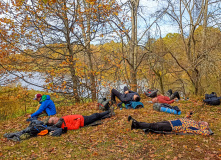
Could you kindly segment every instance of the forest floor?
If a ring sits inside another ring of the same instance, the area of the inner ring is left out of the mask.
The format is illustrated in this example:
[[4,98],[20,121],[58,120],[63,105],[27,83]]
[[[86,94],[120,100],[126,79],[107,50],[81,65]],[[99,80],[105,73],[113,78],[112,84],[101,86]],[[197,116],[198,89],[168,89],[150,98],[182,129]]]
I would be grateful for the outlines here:
[[[135,110],[131,109],[115,109],[116,116],[103,120],[103,124],[97,126],[85,127],[73,131],[69,131],[59,137],[52,137],[48,135],[35,137],[19,142],[10,141],[3,137],[4,133],[19,131],[27,127],[29,123],[25,121],[26,117],[24,116],[5,121],[0,121],[0,159],[55,159],[53,160],[62,159],[122,159],[126,160],[135,159],[139,160],[150,159],[163,159],[174,160],[181,159],[186,160],[190,159],[203,160],[212,160],[221,159],[221,106],[214,106],[202,105],[202,99],[191,99],[188,101],[181,101],[173,103],[172,105],[177,105],[183,113],[180,115],[175,115],[153,110],[152,105],[146,102],[151,99],[141,99],[144,104],[144,108]],[[145,133],[141,130],[131,130],[131,122],[126,121],[129,115],[139,121],[148,122],[155,122],[165,120],[170,120],[183,117],[191,110],[195,111],[191,119],[198,120],[203,120],[208,122],[214,134],[210,136],[194,135],[169,135]],[[58,107],[58,116],[62,116],[66,115],[75,114],[89,115],[93,113],[98,112],[96,102],[71,106]]]

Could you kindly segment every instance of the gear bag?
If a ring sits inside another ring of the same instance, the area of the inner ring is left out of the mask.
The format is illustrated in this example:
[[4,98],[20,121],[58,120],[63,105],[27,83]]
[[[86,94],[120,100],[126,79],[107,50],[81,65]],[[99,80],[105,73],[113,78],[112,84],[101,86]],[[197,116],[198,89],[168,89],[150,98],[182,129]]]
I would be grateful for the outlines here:
[[119,106],[117,107],[124,108],[125,107],[127,109],[132,109],[130,108],[135,109],[144,108],[144,106],[142,102],[132,101],[127,102],[129,103],[121,103],[123,102],[116,104]]
[[180,115],[181,113],[180,109],[176,106],[170,106],[169,104],[163,103],[156,103],[153,105],[153,109],[157,111],[171,113],[171,114],[175,114]]
[[158,90],[156,90],[146,89],[148,90],[144,92],[147,97],[153,98],[157,97],[157,94]]
[[212,94],[205,94],[205,99],[203,100],[206,104],[211,105],[220,105],[220,101],[221,97],[217,97],[216,93],[214,92],[210,93]]
[[28,133],[32,136],[37,136],[38,134],[39,133],[44,130],[47,130],[47,126],[43,124],[45,123],[41,122],[43,121],[33,120],[28,127],[29,128],[27,132]]
[[110,103],[109,102],[111,101],[105,98],[100,98],[102,99],[98,99],[98,103],[97,103],[99,110],[105,111],[109,110],[110,106]]

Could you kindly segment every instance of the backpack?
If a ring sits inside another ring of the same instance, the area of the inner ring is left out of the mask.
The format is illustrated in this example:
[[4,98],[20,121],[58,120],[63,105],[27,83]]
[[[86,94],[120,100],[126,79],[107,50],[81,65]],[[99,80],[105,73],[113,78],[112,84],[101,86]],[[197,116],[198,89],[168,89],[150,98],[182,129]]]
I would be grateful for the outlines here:
[[203,100],[206,104],[211,105],[220,105],[220,101],[221,97],[217,97],[216,93],[214,92],[210,93],[212,94],[205,94],[205,99]]
[[118,104],[118,107],[123,108],[121,107],[125,107],[127,109],[133,108],[134,109],[143,108],[144,106],[142,102],[133,101],[129,101],[129,102],[125,104],[126,103],[122,103],[122,102]]
[[98,103],[97,103],[99,110],[105,111],[109,110],[110,106],[110,105],[109,101],[111,101],[105,98],[100,98],[102,99],[98,99]]
[[144,92],[147,97],[153,98],[157,97],[157,94],[158,90],[156,90],[146,89],[148,90]]
[[180,115],[181,113],[180,109],[176,106],[170,106],[169,104],[163,103],[156,103],[153,105],[153,109],[157,111],[170,113]]
[[210,93],[212,94],[205,94],[205,99],[209,99],[215,97],[217,97],[217,94],[214,92]]
[[28,125],[28,129],[27,134],[28,132],[30,136],[37,136],[41,131],[46,130],[47,130],[47,126],[45,125],[44,124],[42,121],[37,120],[33,120],[33,122],[32,120],[29,126]]

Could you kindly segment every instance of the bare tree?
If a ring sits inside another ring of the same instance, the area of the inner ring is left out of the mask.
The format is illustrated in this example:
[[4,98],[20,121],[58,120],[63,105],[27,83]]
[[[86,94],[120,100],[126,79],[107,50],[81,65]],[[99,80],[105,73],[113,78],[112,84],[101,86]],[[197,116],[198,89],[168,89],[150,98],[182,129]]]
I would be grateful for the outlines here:
[[[188,65],[183,65],[181,61],[177,57],[174,51],[171,50],[169,46],[167,49],[168,51],[174,59],[178,66],[185,71],[189,78],[194,88],[194,93],[199,95],[201,86],[200,81],[200,80],[202,76],[202,71],[200,70],[200,66],[204,61],[205,63],[205,57],[210,55],[208,54],[213,50],[208,50],[206,47],[206,41],[208,14],[208,7],[209,3],[208,0],[197,1],[187,0],[174,0],[172,1],[168,1],[169,7],[167,11],[167,15],[173,20],[173,22],[177,24],[179,28],[180,34],[182,41],[184,50]],[[202,37],[201,44],[199,44],[197,40],[196,39],[196,30],[201,24],[203,27]],[[201,46],[201,51],[197,51],[197,45],[202,45]],[[219,38],[216,44],[218,44]]]
[[[50,1],[46,2],[42,1],[31,1],[28,3],[23,3],[23,1],[12,1],[11,5],[5,2],[2,2],[1,11],[6,15],[2,19],[7,19],[8,21],[4,23],[4,26],[7,30],[8,35],[2,34],[0,35],[2,40],[8,44],[7,48],[13,48],[18,53],[31,60],[26,62],[22,61],[20,67],[26,63],[26,69],[32,67],[32,71],[44,72],[48,75],[45,81],[50,85],[42,87],[48,90],[59,93],[68,94],[74,97],[76,101],[80,101],[84,88],[89,89],[94,101],[96,98],[96,86],[92,55],[93,53],[90,48],[91,42],[96,41],[96,39],[101,34],[101,30],[105,22],[105,20],[111,13],[115,9],[107,10],[104,8],[115,4],[113,3],[99,1],[71,0],[59,0],[54,3]],[[85,53],[87,54],[88,69],[86,75],[82,78],[77,72],[78,55]],[[90,76],[89,85],[87,80],[80,82],[80,79],[86,79]],[[7,69],[6,64],[3,68]],[[21,79],[23,76],[19,76]],[[18,61],[16,63],[18,66]]]
[[[161,11],[156,11],[156,13],[154,17],[153,15],[154,20],[150,23],[152,24],[147,23],[148,19],[147,17],[143,16],[142,15],[142,10],[140,4],[140,0],[130,0],[123,3],[122,4],[122,13],[118,15],[116,15],[114,19],[110,22],[112,22],[111,26],[117,34],[118,36],[121,40],[122,44],[125,49],[123,55],[123,59],[126,60],[128,65],[129,65],[130,71],[127,82],[128,81],[132,89],[136,91],[137,89],[137,72],[141,64],[144,59],[144,57],[148,55],[148,53],[151,53],[151,50],[148,50],[145,46],[146,41],[143,40],[146,39],[147,35],[148,32],[153,25],[165,14],[166,8],[167,7],[162,7]],[[142,23],[145,25],[145,30],[144,28],[143,32],[138,34],[139,27],[138,22],[140,20],[144,22],[139,23]],[[130,14],[130,16],[127,15]]]

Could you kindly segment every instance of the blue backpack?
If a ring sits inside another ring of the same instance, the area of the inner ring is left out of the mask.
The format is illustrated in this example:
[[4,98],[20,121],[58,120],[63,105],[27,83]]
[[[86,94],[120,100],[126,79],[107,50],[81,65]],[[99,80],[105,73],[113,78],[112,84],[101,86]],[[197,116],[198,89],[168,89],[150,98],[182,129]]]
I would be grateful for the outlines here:
[[154,110],[164,112],[175,114],[180,115],[181,113],[180,109],[176,106],[170,106],[169,104],[163,103],[154,103],[153,108]]
[[133,101],[129,101],[129,102],[125,104],[126,103],[122,103],[122,102],[118,104],[118,107],[122,108],[125,107],[127,109],[133,108],[134,109],[143,108],[144,106],[142,102]]

